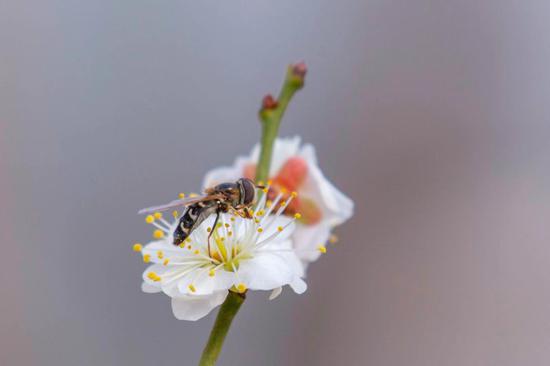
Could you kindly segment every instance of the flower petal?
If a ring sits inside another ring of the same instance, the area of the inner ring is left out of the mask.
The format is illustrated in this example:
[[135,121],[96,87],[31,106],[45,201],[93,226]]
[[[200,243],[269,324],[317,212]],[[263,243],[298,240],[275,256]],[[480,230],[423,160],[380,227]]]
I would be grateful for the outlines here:
[[331,230],[330,226],[326,223],[321,222],[321,223],[311,226],[306,226],[302,225],[298,226],[294,232],[293,239],[296,251],[296,255],[302,260],[308,262],[317,260],[321,254],[318,249],[319,245],[323,245],[328,241]]
[[[301,266],[298,260],[297,264],[298,268],[296,268],[296,264],[297,259],[292,252],[274,253],[257,253],[253,258],[243,262],[240,266],[237,274],[241,281],[249,288],[253,290],[271,290],[288,284],[293,281],[296,274],[296,269],[301,270]],[[292,260],[293,256],[296,260]]]
[[304,293],[307,289],[307,284],[301,278],[297,277],[296,277],[293,282],[290,283],[290,287],[292,288],[295,293],[300,294]]
[[269,300],[273,300],[280,296],[281,292],[282,294],[282,287],[277,287],[279,288],[275,288],[271,293],[269,297]]
[[185,296],[174,298],[172,298],[171,304],[173,313],[176,318],[180,320],[184,320],[195,321],[205,316],[216,307],[223,303],[228,293],[227,291],[220,291],[220,292],[205,296]]
[[148,293],[157,293],[162,292],[160,286],[156,286],[146,282],[142,282],[141,288],[143,292]]

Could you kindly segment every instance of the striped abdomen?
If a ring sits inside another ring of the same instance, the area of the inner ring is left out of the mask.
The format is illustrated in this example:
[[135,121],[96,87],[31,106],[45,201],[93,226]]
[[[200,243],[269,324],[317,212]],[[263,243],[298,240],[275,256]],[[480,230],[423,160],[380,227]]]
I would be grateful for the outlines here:
[[188,206],[186,210],[180,219],[178,225],[173,234],[173,245],[180,245],[190,234],[197,227],[209,216],[213,213],[216,213],[218,207],[216,201],[207,201],[203,202],[199,202],[192,205]]

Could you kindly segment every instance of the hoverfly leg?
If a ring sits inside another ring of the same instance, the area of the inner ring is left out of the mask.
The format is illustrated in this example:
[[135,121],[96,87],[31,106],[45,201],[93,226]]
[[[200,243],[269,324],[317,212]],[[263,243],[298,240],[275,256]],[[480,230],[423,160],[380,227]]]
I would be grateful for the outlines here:
[[214,223],[210,232],[208,236],[208,254],[210,258],[211,256],[211,252],[210,239],[214,232],[217,228],[217,224],[220,216],[220,210],[219,208],[216,212],[216,217]]

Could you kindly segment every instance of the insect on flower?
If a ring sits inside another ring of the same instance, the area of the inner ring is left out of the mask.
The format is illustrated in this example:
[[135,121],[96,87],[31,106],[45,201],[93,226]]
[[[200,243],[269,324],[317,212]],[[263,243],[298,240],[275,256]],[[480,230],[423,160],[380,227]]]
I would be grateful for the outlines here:
[[[207,218],[212,214],[216,214],[216,216],[213,227],[216,227],[221,213],[233,212],[244,218],[250,219],[253,217],[248,209],[253,205],[256,199],[256,188],[264,189],[263,186],[255,185],[252,180],[245,178],[241,178],[235,182],[222,183],[212,187],[205,189],[204,195],[175,200],[167,204],[143,209],[138,212],[140,214],[159,212],[183,206],[187,207],[183,214],[180,218],[177,226],[173,234],[173,245],[180,245],[191,233],[195,229]],[[208,237],[208,244],[213,233],[212,230]],[[208,246],[210,253],[210,243]]]

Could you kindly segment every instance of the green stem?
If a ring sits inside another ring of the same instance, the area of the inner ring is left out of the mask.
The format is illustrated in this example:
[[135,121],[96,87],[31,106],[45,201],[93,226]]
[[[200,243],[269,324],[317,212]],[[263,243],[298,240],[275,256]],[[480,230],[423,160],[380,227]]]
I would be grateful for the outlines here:
[[[267,103],[265,99],[260,114],[262,125],[261,150],[256,173],[256,181],[267,181],[272,155],[274,143],[277,136],[280,123],[286,109],[295,92],[303,87],[306,70],[305,64],[301,63],[294,65],[290,65],[277,102]],[[223,343],[231,325],[232,321],[245,299],[245,293],[237,293],[230,290],[227,298],[221,306],[207,343],[203,351],[199,366],[214,366],[222,349]]]
[[256,172],[256,182],[266,182],[269,177],[269,173],[272,157],[274,143],[278,133],[280,123],[288,105],[294,94],[304,86],[304,78],[306,70],[304,64],[289,65],[283,85],[278,98],[274,106],[268,106],[264,104],[259,114],[262,125],[261,148],[259,160]]
[[245,299],[245,294],[240,294],[230,291],[222,306],[221,306],[207,343],[203,351],[199,366],[214,366],[222,349],[223,343],[231,325],[232,321]]

